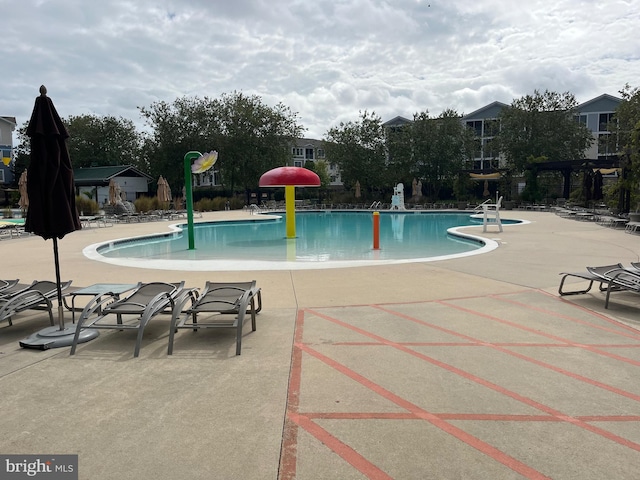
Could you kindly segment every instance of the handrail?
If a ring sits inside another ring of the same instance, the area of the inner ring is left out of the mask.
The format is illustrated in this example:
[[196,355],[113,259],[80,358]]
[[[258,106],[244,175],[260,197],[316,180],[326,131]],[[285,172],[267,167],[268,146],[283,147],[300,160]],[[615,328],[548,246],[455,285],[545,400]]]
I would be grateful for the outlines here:
[[482,210],[482,207],[486,204],[490,203],[493,200],[491,199],[487,199],[482,203],[478,205],[474,208],[474,212],[478,212]]

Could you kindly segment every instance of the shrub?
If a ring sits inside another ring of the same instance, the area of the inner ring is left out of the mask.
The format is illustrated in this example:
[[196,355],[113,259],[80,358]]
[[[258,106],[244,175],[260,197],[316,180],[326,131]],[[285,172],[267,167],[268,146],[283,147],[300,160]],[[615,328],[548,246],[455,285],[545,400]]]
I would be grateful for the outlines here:
[[81,195],[76,197],[76,208],[80,215],[92,215],[98,213],[99,209],[98,203],[94,200],[90,199],[87,196]]
[[201,212],[208,211],[213,211],[214,209],[214,200],[210,198],[203,198],[194,203],[194,210],[197,211]]
[[164,207],[155,195],[154,197],[141,196],[134,201],[134,205],[137,212],[146,213],[150,211],[159,210],[169,208],[165,203]]

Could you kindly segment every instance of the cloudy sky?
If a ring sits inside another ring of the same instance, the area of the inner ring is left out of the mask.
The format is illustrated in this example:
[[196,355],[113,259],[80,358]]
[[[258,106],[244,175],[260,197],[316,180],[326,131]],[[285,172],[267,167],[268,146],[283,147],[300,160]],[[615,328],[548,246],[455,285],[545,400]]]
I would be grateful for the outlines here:
[[0,115],[17,117],[19,126],[28,121],[39,86],[44,83],[61,116],[88,114],[122,116],[144,128],[137,107],[184,96],[215,97],[235,91],[258,95],[268,106],[281,102],[297,112],[309,138],[322,138],[327,130],[343,121],[357,120],[360,110],[373,111],[385,120],[426,110],[434,117],[449,107],[464,115],[496,100],[506,103],[536,90],[571,91],[580,103],[607,92],[616,96],[623,85],[640,86],[640,0],[292,0],[100,0],[0,0],[2,35],[0,46]]

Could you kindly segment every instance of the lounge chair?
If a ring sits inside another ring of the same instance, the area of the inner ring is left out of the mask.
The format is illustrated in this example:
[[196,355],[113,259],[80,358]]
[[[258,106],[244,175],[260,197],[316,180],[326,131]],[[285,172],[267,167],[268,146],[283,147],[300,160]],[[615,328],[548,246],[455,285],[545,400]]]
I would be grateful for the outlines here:
[[[244,324],[247,318],[246,313],[250,314],[252,331],[256,331],[256,314],[262,309],[261,290],[256,285],[256,281],[250,282],[237,282],[225,283],[207,282],[204,289],[199,296],[196,291],[189,295],[183,295],[180,303],[176,305],[171,323],[168,350],[168,355],[173,354],[173,345],[175,333],[179,329],[192,329],[196,331],[200,328],[232,328],[236,330],[236,355],[241,355],[242,333]],[[206,322],[198,321],[198,314],[208,315]],[[191,306],[185,309],[184,306],[191,300]],[[227,318],[230,314],[233,318]]]
[[32,286],[36,283],[35,281],[30,284],[20,283],[19,282],[13,283],[13,281],[9,281],[10,283],[9,285],[5,285],[0,291],[0,299],[6,298],[14,295],[27,289]]
[[[604,277],[604,274],[609,271],[616,269],[623,269],[622,263],[619,263],[614,265],[609,265],[597,267],[587,267],[587,272],[563,272],[559,274],[563,276],[560,283],[558,291],[561,296],[581,294],[584,294],[590,291],[594,282],[599,282],[599,291],[604,292],[607,290],[606,284],[610,281]],[[563,291],[563,286],[567,277],[576,277],[590,282],[587,288],[582,290]]]
[[[137,338],[134,351],[134,357],[138,357],[144,330],[149,321],[157,315],[164,312],[172,313],[176,299],[184,292],[184,281],[177,283],[154,282],[150,283],[139,283],[133,291],[126,297],[116,300],[109,296],[97,296],[89,302],[80,315],[70,354],[75,354],[81,328],[125,330],[138,330]],[[123,323],[122,315],[133,315],[134,319],[128,319],[127,323]],[[115,317],[115,322],[104,319],[111,319]]]
[[19,280],[17,279],[15,280],[0,280],[0,294],[6,289],[10,289],[18,284]]
[[613,291],[628,291],[636,293],[640,293],[640,271],[636,271],[635,269],[615,268],[605,272],[595,271],[588,266],[588,270],[595,275],[601,275],[604,280],[607,284],[605,303],[605,309],[608,309],[610,294]]
[[[57,283],[50,281],[35,281],[30,285],[26,285],[16,283],[11,287],[7,287],[4,291],[5,295],[0,298],[0,322],[7,320],[10,327],[12,324],[12,317],[16,314],[26,310],[44,310],[48,311],[50,322],[53,327],[54,321],[52,310],[52,300],[56,298],[57,294]],[[71,281],[61,283],[61,290],[63,291],[70,287]],[[11,294],[10,289],[18,289]]]

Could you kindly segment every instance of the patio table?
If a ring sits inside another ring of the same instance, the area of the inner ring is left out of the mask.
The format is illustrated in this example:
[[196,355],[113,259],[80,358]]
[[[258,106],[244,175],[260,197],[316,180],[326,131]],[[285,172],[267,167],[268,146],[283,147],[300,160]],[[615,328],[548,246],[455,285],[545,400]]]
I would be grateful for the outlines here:
[[77,309],[75,307],[75,300],[77,296],[83,296],[100,297],[108,295],[114,298],[114,300],[118,300],[121,294],[134,289],[138,284],[101,283],[100,283],[98,283],[69,292],[65,297],[71,297],[71,308],[67,307],[72,313],[72,321],[75,325],[75,313]]

